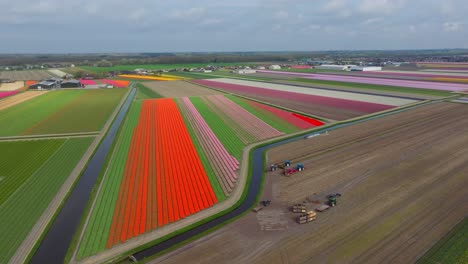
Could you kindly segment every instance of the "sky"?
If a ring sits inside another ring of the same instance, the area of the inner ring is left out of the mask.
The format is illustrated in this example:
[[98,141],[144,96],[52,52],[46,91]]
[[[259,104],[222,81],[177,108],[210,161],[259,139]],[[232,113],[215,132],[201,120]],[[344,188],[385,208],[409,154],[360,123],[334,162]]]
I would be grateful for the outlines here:
[[228,0],[140,0],[136,1],[122,0],[0,0],[0,53],[90,53],[113,52],[163,52],[284,51],[419,49],[446,48],[468,48],[468,0]]

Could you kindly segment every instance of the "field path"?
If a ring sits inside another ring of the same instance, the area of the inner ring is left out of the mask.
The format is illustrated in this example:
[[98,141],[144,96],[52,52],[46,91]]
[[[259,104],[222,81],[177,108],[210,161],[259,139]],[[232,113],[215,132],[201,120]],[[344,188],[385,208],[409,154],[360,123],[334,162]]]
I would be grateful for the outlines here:
[[126,95],[122,99],[104,126],[100,134],[97,136],[76,166],[68,178],[62,186],[48,207],[44,212],[16,252],[14,256],[10,259],[9,263],[24,263],[37,241],[45,231],[49,222],[51,221],[55,213],[59,209],[62,202],[70,191],[74,183],[76,182],[85,166],[111,125],[114,119],[131,91],[130,88]]

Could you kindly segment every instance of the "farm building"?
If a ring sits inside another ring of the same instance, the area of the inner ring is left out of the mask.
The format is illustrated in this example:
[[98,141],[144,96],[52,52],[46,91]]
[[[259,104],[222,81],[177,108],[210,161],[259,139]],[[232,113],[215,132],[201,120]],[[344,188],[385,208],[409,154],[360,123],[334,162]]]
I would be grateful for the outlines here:
[[53,82],[46,81],[42,81],[42,82],[37,83],[30,86],[29,87],[30,90],[45,90],[52,89],[57,87],[57,83]]
[[43,81],[45,82],[49,82],[57,84],[59,84],[63,82],[63,79],[57,78],[50,78]]
[[242,74],[249,74],[256,73],[256,70],[250,69],[236,69],[238,70],[234,70],[233,73]]
[[381,71],[382,69],[382,67],[374,66],[354,66],[349,70],[354,71]]
[[277,70],[281,69],[281,66],[277,65],[273,65],[269,66],[269,69],[272,70]]
[[316,66],[315,65],[315,69],[326,70],[340,70],[344,71],[349,70],[353,67],[358,67],[354,65],[340,65],[326,64],[322,64],[324,65]]
[[78,80],[69,80],[62,82],[60,85],[61,88],[80,88],[82,87],[80,81]]

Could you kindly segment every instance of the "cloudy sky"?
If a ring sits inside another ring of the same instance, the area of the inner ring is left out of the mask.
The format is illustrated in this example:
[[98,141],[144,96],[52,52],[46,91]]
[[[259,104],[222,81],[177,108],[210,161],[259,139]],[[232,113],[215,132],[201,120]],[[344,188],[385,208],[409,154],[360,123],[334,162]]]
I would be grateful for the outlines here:
[[440,48],[468,48],[468,0],[191,0],[141,0],[137,1],[121,0],[0,0],[0,53],[36,53],[113,52],[229,51],[339,50],[344,49],[417,49]]

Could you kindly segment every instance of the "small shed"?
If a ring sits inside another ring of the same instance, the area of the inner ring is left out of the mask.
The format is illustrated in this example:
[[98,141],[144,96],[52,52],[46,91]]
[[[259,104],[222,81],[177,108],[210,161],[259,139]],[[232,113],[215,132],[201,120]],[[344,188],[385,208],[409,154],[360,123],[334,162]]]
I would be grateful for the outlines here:
[[80,88],[82,87],[80,81],[78,80],[69,80],[62,82],[60,86],[62,88]]
[[53,82],[44,81],[37,83],[30,86],[29,87],[30,90],[47,90],[51,89],[56,88],[57,84],[54,82]]

